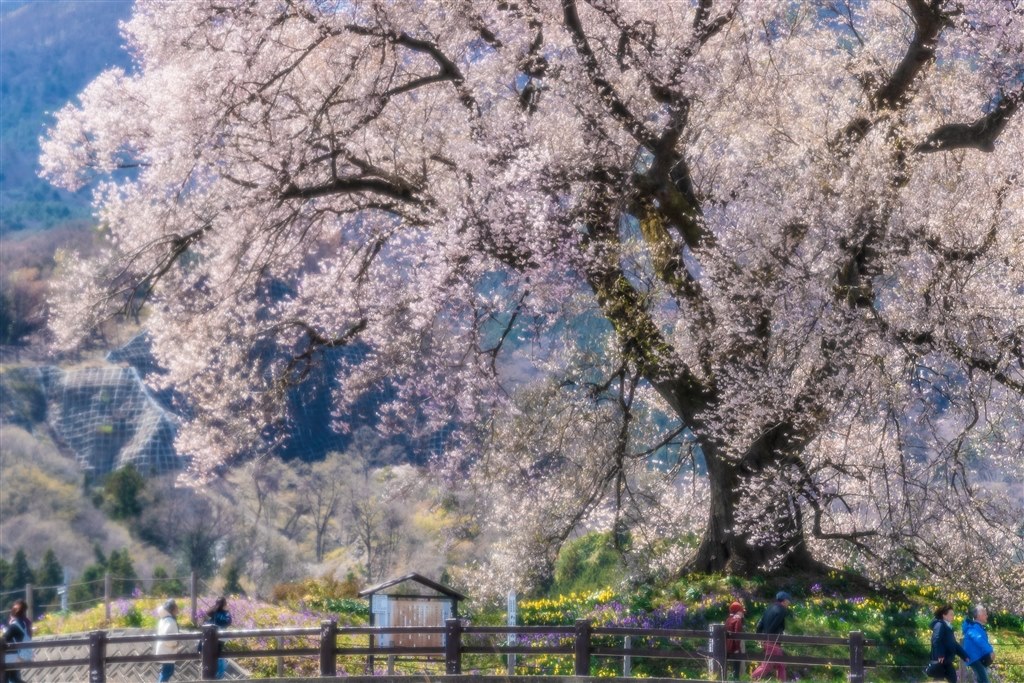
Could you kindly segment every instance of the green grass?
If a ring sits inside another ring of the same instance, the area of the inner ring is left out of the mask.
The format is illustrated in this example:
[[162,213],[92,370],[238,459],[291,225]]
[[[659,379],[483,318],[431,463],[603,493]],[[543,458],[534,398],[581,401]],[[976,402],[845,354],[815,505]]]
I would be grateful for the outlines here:
[[[600,624],[663,626],[664,619],[673,620],[671,627],[701,630],[724,620],[731,601],[740,599],[747,607],[746,628],[750,632],[780,587],[793,594],[792,615],[787,625],[787,634],[846,636],[852,631],[861,631],[872,643],[865,656],[879,665],[868,673],[868,681],[924,681],[923,669],[928,660],[932,611],[942,601],[950,601],[959,613],[954,625],[957,634],[969,601],[968,595],[940,596],[935,588],[904,580],[896,591],[886,596],[855,591],[840,577],[782,584],[759,579],[748,580],[734,577],[700,575],[687,577],[666,586],[616,592],[610,589],[541,598],[520,603],[520,624],[571,624],[578,618],[589,618]],[[1004,683],[1024,683],[1024,620],[1017,614],[993,613],[988,633],[996,649],[997,673]],[[700,662],[640,659],[633,662],[634,676],[707,677],[706,667]],[[790,679],[838,683],[847,679],[848,670],[845,666],[825,667],[789,666]],[[520,657],[520,673],[571,673],[571,657]],[[843,646],[791,646],[784,648],[789,655],[833,656],[845,663],[848,650]],[[621,659],[596,659],[591,674],[608,676],[621,673]],[[474,615],[474,623],[502,623],[503,612],[483,612]],[[691,648],[706,647],[705,641],[682,644]],[[760,648],[750,643],[747,652],[758,652]],[[488,669],[483,660],[476,667]]]

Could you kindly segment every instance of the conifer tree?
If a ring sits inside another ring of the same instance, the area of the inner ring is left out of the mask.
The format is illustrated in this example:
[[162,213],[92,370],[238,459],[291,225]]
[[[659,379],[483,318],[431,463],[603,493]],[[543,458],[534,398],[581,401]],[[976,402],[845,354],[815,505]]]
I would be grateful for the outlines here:
[[42,610],[53,607],[57,598],[57,587],[63,583],[64,571],[52,547],[45,552],[40,565],[35,572],[35,593],[37,610]]
[[34,580],[34,573],[27,560],[26,555],[23,549],[19,548],[16,552],[13,563],[10,582],[12,593],[9,599],[14,600],[19,598],[23,599],[26,597],[25,588],[26,584],[32,584]]
[[180,579],[169,577],[167,570],[161,565],[157,565],[154,570],[152,587],[150,593],[155,596],[164,597],[170,597],[183,595],[186,589]]
[[139,581],[131,558],[127,548],[122,548],[111,553],[107,566],[107,570],[112,578],[112,595],[116,597],[131,597]]

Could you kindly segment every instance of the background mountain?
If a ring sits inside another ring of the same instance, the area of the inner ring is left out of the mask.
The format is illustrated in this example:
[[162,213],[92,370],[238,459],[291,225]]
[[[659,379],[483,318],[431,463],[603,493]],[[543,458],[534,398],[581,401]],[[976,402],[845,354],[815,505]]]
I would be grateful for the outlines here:
[[127,67],[131,64],[117,25],[130,14],[131,0],[73,0],[16,2],[0,0],[0,235],[19,230],[50,227],[70,219],[89,216],[89,189],[73,194],[55,189],[37,176],[40,136],[52,120],[52,115],[102,71],[113,66]]

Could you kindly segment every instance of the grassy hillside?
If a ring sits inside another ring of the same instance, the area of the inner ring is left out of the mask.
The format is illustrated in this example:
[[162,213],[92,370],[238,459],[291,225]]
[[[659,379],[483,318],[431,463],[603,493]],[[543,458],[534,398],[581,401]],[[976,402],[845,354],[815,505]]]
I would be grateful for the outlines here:
[[[939,603],[948,601],[954,605],[958,615],[954,627],[959,635],[960,624],[971,599],[965,594],[941,596],[936,589],[908,580],[902,583],[897,593],[889,595],[853,591],[838,576],[801,584],[790,581],[784,587],[793,594],[792,616],[787,625],[787,634],[846,636],[857,629],[878,645],[868,650],[867,658],[879,662],[869,677],[872,681],[922,681],[922,670],[928,660],[932,612]],[[601,625],[661,628],[703,629],[725,620],[729,603],[737,599],[747,606],[746,629],[751,632],[779,587],[778,583],[724,576],[690,576],[661,587],[646,587],[623,593],[608,588],[520,602],[520,624],[571,624],[580,617]],[[1024,617],[996,612],[991,618],[989,630],[997,655],[998,671],[1004,682],[1024,682]],[[705,676],[706,670],[702,663],[692,664],[640,659],[633,663],[634,676]],[[843,681],[847,670],[795,666],[790,668],[790,676],[798,676],[800,680]],[[524,663],[523,670],[566,673],[573,671],[570,657],[547,657]],[[788,654],[819,656],[846,653],[843,647],[830,648],[790,646],[785,648]],[[593,665],[595,675],[611,675],[621,670],[621,660],[600,659]],[[503,614],[482,612],[477,618],[500,623]],[[707,643],[685,643],[695,649]],[[751,645],[747,651],[756,652],[760,649]]]

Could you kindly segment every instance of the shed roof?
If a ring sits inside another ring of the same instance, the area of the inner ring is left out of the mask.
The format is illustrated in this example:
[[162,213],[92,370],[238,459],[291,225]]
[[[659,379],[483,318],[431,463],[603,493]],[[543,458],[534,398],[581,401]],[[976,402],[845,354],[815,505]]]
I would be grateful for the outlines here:
[[394,578],[374,586],[364,589],[357,594],[361,597],[369,596],[382,590],[400,583],[408,581],[414,581],[418,583],[456,600],[466,600],[466,596],[451,588],[423,576],[417,573],[413,572],[398,578]]

